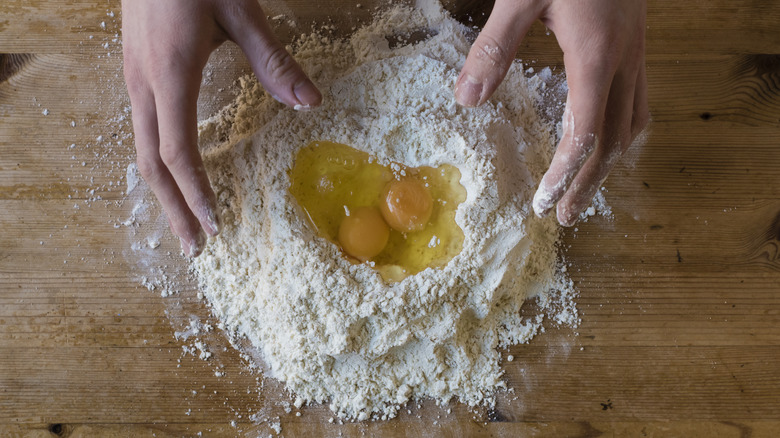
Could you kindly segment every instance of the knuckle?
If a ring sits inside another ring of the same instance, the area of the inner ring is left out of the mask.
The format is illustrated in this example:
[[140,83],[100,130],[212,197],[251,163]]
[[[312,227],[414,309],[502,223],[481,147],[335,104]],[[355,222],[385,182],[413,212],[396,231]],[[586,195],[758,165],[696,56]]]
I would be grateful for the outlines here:
[[266,57],[264,67],[270,78],[277,80],[292,76],[296,70],[296,64],[290,54],[282,47],[276,47]]
[[620,52],[618,51],[608,43],[606,44],[597,46],[594,53],[596,54],[593,62],[587,65],[594,75],[606,77],[611,77],[617,74],[621,71],[621,67],[622,57]]
[[504,67],[514,56],[505,49],[508,45],[499,43],[495,38],[488,34],[482,33],[476,40],[472,49],[475,50],[475,54],[476,58],[484,62],[488,62],[495,66],[499,66]]
[[180,147],[174,144],[168,143],[161,143],[159,152],[162,163],[169,169],[176,169],[180,167],[183,161],[184,154]]
[[156,53],[150,57],[150,62],[147,68],[150,78],[156,82],[165,82],[171,80],[172,75],[183,76],[187,71],[191,71],[193,67],[189,59],[177,50],[170,49],[160,53]]
[[584,162],[588,156],[595,152],[598,149],[599,143],[603,143],[603,138],[600,142],[600,136],[594,131],[596,130],[595,126],[590,128],[586,126],[584,131],[580,132],[575,132],[571,137],[571,149],[574,161],[580,161]]
[[579,48],[578,52],[581,54],[591,54],[592,59],[582,58],[581,62],[591,70],[600,74],[615,74],[619,69],[621,62],[624,61],[624,54],[625,50],[620,35],[615,34],[608,30],[599,34],[584,38],[579,44]]
[[174,69],[178,67],[172,57],[155,58],[146,68],[146,74],[153,88],[158,88],[162,85],[170,83],[175,76],[184,77]]
[[137,167],[139,172],[146,182],[151,185],[160,179],[163,173],[163,164],[158,160],[149,157],[139,153],[136,160]]

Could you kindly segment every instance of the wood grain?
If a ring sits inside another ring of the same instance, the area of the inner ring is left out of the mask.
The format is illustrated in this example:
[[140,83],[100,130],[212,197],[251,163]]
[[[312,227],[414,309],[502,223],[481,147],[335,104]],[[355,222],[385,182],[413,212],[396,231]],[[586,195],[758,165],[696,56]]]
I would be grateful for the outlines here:
[[30,54],[0,54],[0,83],[9,80],[14,75],[18,73],[34,56]]
[[[279,383],[268,379],[258,388],[258,377],[218,330],[202,335],[214,356],[206,362],[183,350],[193,343],[179,335],[192,317],[211,322],[208,308],[201,302],[169,235],[163,235],[158,268],[177,278],[178,294],[165,298],[140,286],[144,270],[128,248],[138,239],[134,227],[122,225],[134,207],[126,192],[125,168],[134,158],[128,103],[121,72],[119,1],[6,1],[0,3],[0,228],[0,437],[104,437],[255,436],[273,433],[268,422],[257,424],[249,416],[261,410],[266,418],[279,419],[284,436],[368,436],[775,437],[780,429],[780,72],[780,3],[744,0],[677,2],[661,0],[649,4],[647,51],[650,102],[653,121],[647,144],[631,150],[607,182],[605,196],[614,213],[611,219],[596,216],[566,231],[562,250],[577,288],[582,324],[575,330],[549,327],[529,344],[509,349],[515,360],[503,363],[512,392],[501,394],[495,410],[469,409],[454,402],[441,409],[428,401],[412,406],[393,421],[351,424],[329,423],[332,415],[326,405],[287,411],[283,403],[290,400]],[[343,29],[366,20],[376,2],[318,1],[267,2],[267,15],[297,16],[296,26],[279,19],[275,29],[286,42],[327,11]],[[213,56],[205,76],[198,114],[201,119],[228,102],[235,77],[249,71],[237,47],[227,44]],[[561,66],[562,58],[553,36],[539,23],[532,28],[517,54],[530,66]],[[480,21],[482,2],[447,2],[457,15]]]

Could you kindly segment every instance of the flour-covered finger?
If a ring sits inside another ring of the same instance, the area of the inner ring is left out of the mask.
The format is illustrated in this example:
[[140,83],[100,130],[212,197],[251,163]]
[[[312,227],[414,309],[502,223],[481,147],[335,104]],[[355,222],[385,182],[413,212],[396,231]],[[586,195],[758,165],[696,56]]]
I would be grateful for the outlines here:
[[322,94],[303,71],[299,65],[276,38],[267,22],[264,14],[257,2],[244,2],[234,3],[223,8],[219,21],[232,40],[238,44],[246,55],[256,76],[265,89],[277,100],[296,109],[303,110],[318,106],[322,100]]
[[463,106],[472,107],[481,105],[491,96],[503,80],[514,59],[518,47],[531,25],[541,14],[544,2],[534,1],[498,0],[495,5],[485,26],[472,46],[456,83],[454,91],[457,102]]
[[561,225],[570,226],[575,223],[579,215],[591,202],[594,195],[632,141],[632,125],[634,100],[637,77],[637,72],[632,69],[616,73],[608,97],[601,142],[594,151],[579,171],[566,192],[557,203],[557,219]]
[[196,256],[202,251],[205,241],[202,230],[211,235],[219,234],[219,223],[216,211],[216,200],[197,147],[197,125],[196,104],[200,80],[200,75],[192,72],[199,66],[190,66],[189,70],[176,73],[178,80],[157,84],[155,92],[159,126],[160,144],[159,151],[160,157],[184,199],[192,217],[196,219],[183,221],[180,237],[191,242],[190,256]]
[[[561,140],[548,170],[543,177],[533,199],[532,205],[535,213],[541,217],[546,216],[567,190],[579,170],[584,164],[597,145],[597,137],[595,133],[589,133],[575,134],[573,129],[568,129]],[[574,118],[567,107],[564,118]]]
[[[532,205],[535,213],[541,217],[546,216],[566,191],[580,169],[597,146],[599,128],[603,118],[595,117],[591,114],[584,113],[588,120],[581,122],[572,109],[573,103],[572,93],[570,91],[563,117],[564,135],[560,141],[549,168],[543,177],[533,199]],[[602,115],[604,109],[596,109]]]
[[605,111],[610,88],[616,70],[615,63],[582,58],[576,55],[565,55],[564,61],[567,67],[567,80],[570,88],[563,117],[563,129],[564,133],[548,170],[543,177],[532,204],[535,213],[539,216],[546,216],[567,190],[577,174],[592,152],[598,147],[603,126]]
[[190,233],[186,231],[197,225],[197,221],[192,214],[174,180],[161,158],[159,152],[159,139],[157,115],[154,96],[148,87],[134,86],[131,93],[132,115],[137,155],[137,163],[139,171],[144,180],[150,187],[159,201],[168,219],[172,233],[180,238],[183,251],[190,256],[195,248],[204,246],[199,242],[197,234]]
[[598,151],[591,155],[587,162],[578,173],[567,191],[558,202],[556,210],[558,222],[564,226],[572,226],[576,221],[580,213],[588,206],[608,175],[622,156],[622,147],[619,143],[608,148],[604,147],[604,152]]

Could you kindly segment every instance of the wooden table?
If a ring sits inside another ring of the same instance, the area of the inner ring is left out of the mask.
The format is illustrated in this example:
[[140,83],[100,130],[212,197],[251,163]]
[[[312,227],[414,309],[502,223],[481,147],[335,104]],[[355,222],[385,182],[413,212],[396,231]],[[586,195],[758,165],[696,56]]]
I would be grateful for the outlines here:
[[[271,432],[268,422],[256,424],[248,416],[261,410],[260,418],[280,419],[283,436],[457,436],[697,436],[780,437],[780,2],[741,0],[649,2],[647,65],[653,126],[649,142],[618,167],[605,185],[615,219],[594,218],[565,233],[565,256],[573,265],[570,272],[578,288],[582,324],[576,331],[551,328],[528,344],[510,349],[516,360],[506,364],[508,382],[515,392],[501,395],[495,411],[471,411],[455,403],[450,414],[426,401],[388,422],[333,425],[328,407],[314,406],[286,413],[281,385],[268,381],[258,390],[257,378],[217,330],[203,336],[214,356],[206,362],[182,351],[193,342],[173,335],[194,316],[208,321],[209,309],[199,300],[170,239],[162,244],[173,252],[164,268],[183,285],[175,296],[165,298],[140,286],[142,271],[131,255],[132,228],[121,225],[133,207],[125,198],[125,169],[134,157],[127,98],[122,82],[119,1],[4,1],[0,6],[0,53],[6,53],[0,65],[0,436],[263,436]],[[246,66],[234,47],[227,46],[214,58],[201,101],[203,117],[231,97],[216,90],[227,87]],[[326,11],[348,22],[366,17],[372,2],[357,10],[347,1],[330,0],[316,8],[301,0],[270,4],[268,15],[296,13],[302,26]],[[560,65],[561,57],[553,38],[537,25],[526,40],[518,56],[537,65]],[[287,41],[297,30],[279,27],[279,32]]]

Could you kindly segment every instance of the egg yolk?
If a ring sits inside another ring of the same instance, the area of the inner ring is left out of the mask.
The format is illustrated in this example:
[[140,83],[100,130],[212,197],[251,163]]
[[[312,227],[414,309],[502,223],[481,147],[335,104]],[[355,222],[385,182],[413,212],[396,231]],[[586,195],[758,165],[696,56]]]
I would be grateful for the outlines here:
[[296,152],[294,164],[290,171],[290,192],[318,235],[337,245],[352,262],[368,262],[387,282],[396,282],[429,268],[441,268],[461,251],[465,236],[455,220],[458,207],[466,198],[466,190],[460,183],[461,175],[457,167],[450,165],[410,167],[399,163],[382,163],[365,152],[347,145],[326,141],[313,141]]
[[380,206],[382,215],[389,226],[398,231],[403,232],[419,231],[424,229],[430,218],[433,210],[433,199],[423,183],[416,179],[407,178],[402,180],[395,180],[388,183],[383,192],[383,197]]
[[360,207],[343,219],[339,228],[338,239],[343,250],[349,255],[362,261],[367,261],[382,252],[389,239],[390,231],[379,210],[375,207]]

